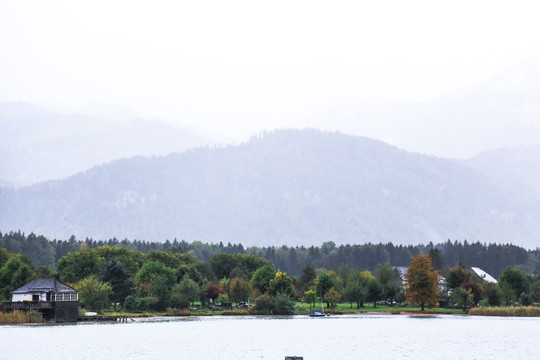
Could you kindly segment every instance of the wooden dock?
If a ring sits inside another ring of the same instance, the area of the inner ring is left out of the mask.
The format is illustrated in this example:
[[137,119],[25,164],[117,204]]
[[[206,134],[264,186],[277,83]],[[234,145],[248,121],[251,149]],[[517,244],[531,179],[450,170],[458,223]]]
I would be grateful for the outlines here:
[[78,319],[79,322],[130,322],[128,321],[134,322],[135,320],[131,317],[127,316],[115,315],[106,315],[108,316],[100,315],[97,315],[93,316],[79,316]]

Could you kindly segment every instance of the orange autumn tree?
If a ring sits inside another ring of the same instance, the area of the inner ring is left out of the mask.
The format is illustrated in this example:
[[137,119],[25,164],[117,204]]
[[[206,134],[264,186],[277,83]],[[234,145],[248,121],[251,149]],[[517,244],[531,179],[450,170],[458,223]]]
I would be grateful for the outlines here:
[[425,305],[436,305],[439,295],[439,275],[438,271],[433,270],[430,257],[427,255],[418,255],[411,258],[410,264],[405,274],[406,296],[407,301],[413,303],[420,304],[423,312]]

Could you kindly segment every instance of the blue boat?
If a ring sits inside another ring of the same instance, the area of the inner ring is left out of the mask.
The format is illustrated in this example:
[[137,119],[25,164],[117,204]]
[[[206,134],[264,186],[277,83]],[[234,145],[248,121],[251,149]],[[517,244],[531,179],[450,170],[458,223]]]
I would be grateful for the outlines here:
[[309,314],[310,317],[323,317],[327,315],[323,312],[319,311],[315,311]]

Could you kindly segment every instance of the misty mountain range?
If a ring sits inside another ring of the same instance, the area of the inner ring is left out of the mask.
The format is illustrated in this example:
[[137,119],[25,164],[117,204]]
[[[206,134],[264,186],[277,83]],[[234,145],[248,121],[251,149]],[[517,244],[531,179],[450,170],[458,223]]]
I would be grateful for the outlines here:
[[[356,104],[333,109],[327,113],[321,114],[320,128],[332,128],[332,124],[338,129],[349,128],[348,132],[383,140],[408,151],[432,154],[443,157],[468,158],[481,152],[499,148],[509,148],[526,144],[540,147],[540,66],[538,61],[524,61],[506,69],[491,79],[480,85],[421,102],[371,104]],[[334,114],[342,113],[349,114],[350,118],[341,119]]]
[[184,129],[149,119],[127,117],[123,120],[119,111],[100,111],[100,116],[73,114],[61,114],[45,108],[24,102],[16,103],[0,103],[0,128],[3,134],[0,146],[0,186],[22,186],[53,179],[63,178],[88,169],[98,164],[103,164],[118,159],[141,155],[145,156],[164,155],[174,152],[180,152],[190,148],[218,144],[217,140],[189,129]]
[[531,248],[538,246],[540,203],[539,178],[540,150],[534,147],[488,152],[467,160],[451,160],[407,152],[373,139],[315,130],[281,130],[262,134],[241,145],[195,149],[163,156],[128,158],[101,165],[67,178],[15,189],[5,188],[0,189],[0,230],[32,231],[49,237],[67,238],[73,233],[79,238],[107,239],[111,237],[163,241],[167,239],[201,240],[207,242],[240,242],[246,245],[319,244],[325,241],[340,243],[386,242],[412,244],[453,240],[511,243]]

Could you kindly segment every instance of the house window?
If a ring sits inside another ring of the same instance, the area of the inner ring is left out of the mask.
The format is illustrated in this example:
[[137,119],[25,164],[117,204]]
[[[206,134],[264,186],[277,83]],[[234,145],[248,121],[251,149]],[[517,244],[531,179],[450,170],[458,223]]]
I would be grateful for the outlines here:
[[56,298],[55,293],[52,293],[51,296],[51,300],[52,302],[56,301]]
[[59,293],[57,293],[56,296],[56,301],[63,301],[63,294]]
[[72,293],[71,296],[71,301],[77,301],[78,299],[77,300],[78,294],[76,293]]

